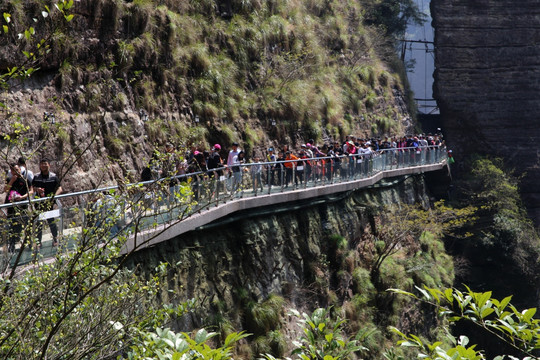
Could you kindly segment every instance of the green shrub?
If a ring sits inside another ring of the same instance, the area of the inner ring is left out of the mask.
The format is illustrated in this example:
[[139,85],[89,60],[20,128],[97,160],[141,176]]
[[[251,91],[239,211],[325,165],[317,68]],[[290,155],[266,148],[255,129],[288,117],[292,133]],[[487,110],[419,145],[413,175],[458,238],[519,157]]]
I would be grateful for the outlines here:
[[361,267],[357,267],[352,274],[353,278],[353,282],[355,294],[360,294],[363,298],[366,304],[374,295],[376,291],[375,287],[371,281],[371,274],[369,270]]
[[392,75],[386,71],[382,71],[379,75],[378,80],[379,78],[379,84],[384,87],[390,86],[392,82]]
[[264,335],[256,337],[252,344],[253,353],[258,355],[269,354],[276,357],[280,358],[284,355],[287,350],[287,342],[284,336],[281,332],[277,330],[273,330]]
[[119,71],[124,71],[131,68],[133,65],[133,61],[135,54],[135,47],[133,44],[123,40],[118,42],[117,60],[116,63],[119,68]]
[[165,121],[159,118],[154,118],[156,119],[151,119],[144,124],[145,129],[148,136],[149,141],[152,143],[159,143],[164,141],[167,137],[167,133],[168,133]]
[[113,156],[119,157],[123,154],[125,149],[127,145],[125,141],[119,138],[112,135],[106,135],[105,138],[105,145],[109,151]]
[[230,126],[227,124],[220,124],[219,128],[222,134],[226,141],[226,145],[229,145],[236,141],[237,142],[240,140],[238,135],[236,131]]
[[371,109],[373,109],[377,103],[377,97],[376,93],[372,90],[369,90],[367,94],[364,100],[364,101],[366,108]]
[[382,264],[380,270],[380,278],[381,284],[380,289],[397,288],[404,289],[408,291],[413,288],[413,280],[408,275],[404,266],[394,259],[394,257],[388,257]]
[[371,66],[362,66],[359,70],[359,76],[363,83],[369,85],[373,88],[376,86],[376,73],[375,69]]
[[261,303],[249,303],[246,315],[246,320],[249,331],[255,334],[260,335],[266,334],[273,330],[279,329],[281,326],[281,314],[284,303],[284,299],[276,295],[270,295],[269,298]]

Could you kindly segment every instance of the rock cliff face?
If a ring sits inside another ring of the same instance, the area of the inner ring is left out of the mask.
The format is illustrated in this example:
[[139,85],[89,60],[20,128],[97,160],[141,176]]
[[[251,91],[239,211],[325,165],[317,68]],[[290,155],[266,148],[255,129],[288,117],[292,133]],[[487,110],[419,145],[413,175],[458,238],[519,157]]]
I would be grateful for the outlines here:
[[[175,144],[184,154],[184,147],[197,146],[201,152],[220,142],[224,151],[236,140],[249,156],[262,154],[268,146],[296,146],[313,138],[319,144],[353,133],[363,137],[405,133],[414,127],[407,105],[407,90],[400,78],[400,71],[377,53],[387,48],[380,34],[375,34],[362,23],[364,8],[359,2],[313,4],[304,2],[274,1],[206,1],[148,0],[142,1],[86,0],[74,1],[70,12],[74,19],[68,23],[52,5],[50,15],[43,17],[44,5],[42,0],[9,0],[0,2],[0,13],[12,15],[9,24],[2,18],[7,33],[0,38],[0,74],[25,64],[40,69],[28,79],[0,84],[7,88],[0,95],[0,156],[4,164],[16,160],[21,154],[27,158],[29,168],[36,171],[40,156],[51,159],[53,170],[65,178],[63,188],[67,191],[86,189],[138,175],[156,149],[161,150],[167,141]],[[17,36],[30,26],[35,30],[35,42],[45,38],[48,51],[31,64],[27,64],[25,52],[36,52],[37,45]],[[16,153],[2,140],[2,135],[16,136],[12,125],[17,121],[29,128],[22,133],[28,140],[22,141]],[[43,112],[55,113],[55,124],[47,124]],[[70,155],[79,153],[82,149],[87,149],[77,161],[65,161]]]
[[[332,235],[346,235],[351,249],[358,245],[360,237],[370,225],[373,210],[387,204],[428,202],[423,176],[401,178],[376,188],[357,190],[351,194],[347,193],[340,197],[324,198],[305,203],[296,203],[286,206],[267,208],[257,213],[252,211],[236,215],[226,223],[211,224],[203,229],[185,234],[175,239],[136,253],[130,261],[143,272],[150,275],[161,262],[175,264],[169,278],[169,288],[183,300],[196,298],[204,309],[201,316],[208,316],[217,302],[223,304],[230,314],[241,313],[238,291],[244,289],[253,301],[262,301],[272,294],[283,296],[295,308],[303,309],[329,305],[328,289],[343,301],[350,293],[353,280],[349,277],[343,285],[331,268],[332,256]],[[193,317],[182,327],[195,327],[203,325],[204,319]],[[164,294],[165,302],[170,295]]]
[[504,157],[507,163],[523,174],[522,193],[530,214],[536,222],[540,224],[540,190],[536,184],[540,173],[538,145],[540,138],[540,102],[537,97],[540,90],[540,2],[536,0],[525,0],[517,2],[513,0],[431,0],[431,9],[435,31],[435,74],[434,95],[439,105],[449,145],[453,148],[458,162],[465,156],[474,153],[495,155]]

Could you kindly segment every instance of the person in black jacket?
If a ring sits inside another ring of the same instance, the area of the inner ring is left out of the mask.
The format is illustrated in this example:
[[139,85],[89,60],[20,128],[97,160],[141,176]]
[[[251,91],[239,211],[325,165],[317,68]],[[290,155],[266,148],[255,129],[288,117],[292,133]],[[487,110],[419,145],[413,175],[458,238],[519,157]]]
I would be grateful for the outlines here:
[[[40,162],[40,172],[34,178],[32,184],[36,197],[42,198],[44,197],[53,197],[60,194],[62,192],[62,188],[60,185],[60,181],[58,177],[55,173],[50,171],[50,165],[48,159],[42,159]],[[53,246],[58,245],[58,231],[55,219],[53,218],[46,218],[53,237]],[[39,210],[44,212],[52,210],[54,203],[52,198],[50,200],[39,202],[37,206]],[[38,245],[41,246],[43,222],[38,220],[37,227],[37,235]]]
[[223,163],[219,152],[221,148],[220,144],[215,144],[212,148],[209,156],[207,162],[208,172],[210,180],[210,188],[209,190],[211,195],[217,197],[220,191],[221,184],[220,180],[223,175],[223,170],[212,170],[214,169],[218,169],[223,167]]

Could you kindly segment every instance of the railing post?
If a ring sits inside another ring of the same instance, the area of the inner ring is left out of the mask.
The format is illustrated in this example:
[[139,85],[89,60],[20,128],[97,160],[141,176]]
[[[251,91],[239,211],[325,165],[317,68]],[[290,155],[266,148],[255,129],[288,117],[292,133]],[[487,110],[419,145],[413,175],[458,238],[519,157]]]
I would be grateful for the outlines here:
[[285,191],[284,190],[284,182],[285,178],[284,173],[285,173],[284,168],[285,168],[283,164],[284,163],[280,163],[280,182],[281,192]]
[[271,192],[271,189],[272,185],[271,181],[272,179],[271,175],[272,169],[272,165],[268,165],[266,166],[267,172],[267,176],[268,194],[272,193]]
[[[81,219],[81,231],[83,232],[87,223],[86,208],[86,201],[85,201],[83,196],[77,196],[78,202],[77,200],[77,204],[79,204],[78,208],[81,213],[80,215]],[[83,234],[84,233],[81,233],[81,237]]]
[[329,158],[331,159],[327,159],[330,161],[330,184],[333,184],[334,182],[334,173],[335,169],[334,158]]
[[307,178],[308,166],[309,168],[308,163],[311,160],[305,160],[303,165],[304,169],[302,174],[303,180],[303,186],[305,190],[307,187]]

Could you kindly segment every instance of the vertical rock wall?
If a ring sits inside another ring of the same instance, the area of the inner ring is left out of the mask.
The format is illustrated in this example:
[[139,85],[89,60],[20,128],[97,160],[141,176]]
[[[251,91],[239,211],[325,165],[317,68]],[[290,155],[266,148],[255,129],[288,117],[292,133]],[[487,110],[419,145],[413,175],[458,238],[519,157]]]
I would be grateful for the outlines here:
[[[232,313],[238,313],[239,306],[238,291],[247,291],[250,298],[260,302],[272,294],[282,295],[297,308],[310,308],[327,305],[326,298],[328,289],[333,290],[327,255],[331,246],[330,237],[338,234],[348,239],[352,245],[369,225],[371,209],[398,202],[411,203],[428,201],[423,177],[419,175],[414,177],[403,177],[371,189],[363,189],[337,197],[320,198],[314,201],[295,203],[232,215],[228,221],[210,225],[203,229],[191,232],[135,254],[131,260],[131,266],[137,265],[143,273],[152,274],[161,261],[175,264],[169,278],[169,286],[183,301],[195,297],[204,308],[203,314],[211,314],[213,304],[220,303]],[[200,326],[200,320],[193,316],[185,327]],[[165,302],[169,294],[163,294]]]
[[522,193],[530,214],[536,222],[540,224],[540,187],[536,184],[540,173],[540,99],[540,0],[431,0],[431,9],[435,34],[435,74],[434,95],[438,102],[449,145],[454,151],[458,164],[463,157],[472,153],[491,154],[504,157],[509,165],[525,175],[522,185]]

